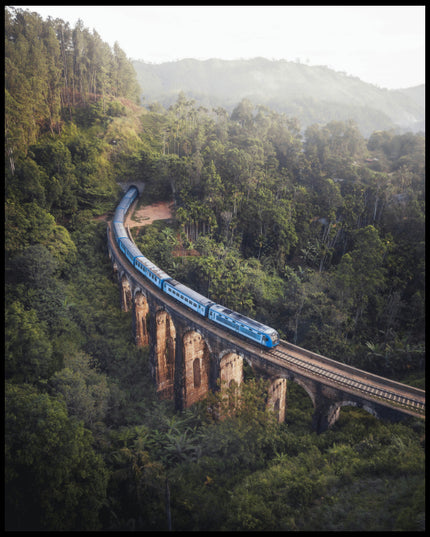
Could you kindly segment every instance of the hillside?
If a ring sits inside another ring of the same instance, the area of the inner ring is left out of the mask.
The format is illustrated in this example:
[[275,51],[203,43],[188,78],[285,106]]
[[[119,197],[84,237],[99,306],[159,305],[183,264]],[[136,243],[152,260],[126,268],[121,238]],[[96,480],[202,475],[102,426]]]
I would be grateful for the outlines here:
[[206,107],[222,106],[229,111],[244,97],[256,104],[263,104],[275,110],[298,118],[303,129],[314,123],[324,124],[332,120],[342,120],[353,119],[358,125],[363,135],[368,136],[374,131],[394,128],[400,132],[409,131],[418,132],[424,128],[424,111],[423,86],[406,90],[388,90],[363,82],[359,79],[331,69],[325,66],[311,66],[282,60],[273,61],[262,58],[230,61],[214,59],[204,61],[189,59],[159,64],[150,64],[140,61],[133,62],[141,88],[145,105],[157,101],[166,107],[174,103],[180,90]]
[[[381,421],[362,408],[344,408],[329,431],[315,435],[313,401],[301,385],[288,381],[285,422],[279,423],[269,401],[270,384],[245,362],[240,386],[231,381],[226,391],[217,381],[222,356],[208,345],[194,348],[192,375],[196,385],[201,383],[199,362],[210,370],[211,390],[207,399],[181,411],[175,401],[162,399],[153,382],[166,355],[154,351],[159,314],[150,313],[138,324],[139,293],[128,294],[127,282],[112,264],[107,247],[106,222],[112,219],[125,184],[145,184],[133,215],[132,236],[142,253],[172,277],[219,303],[276,328],[284,340],[360,369],[425,389],[425,138],[420,134],[380,131],[365,140],[353,123],[337,121],[309,127],[304,141],[294,119],[242,100],[229,115],[180,95],[169,109],[142,107],[135,72],[118,44],[112,49],[78,20],[74,28],[64,21],[9,7],[5,8],[5,213],[4,492],[5,530],[18,532],[291,531],[425,531],[425,422],[412,417],[402,424]],[[166,349],[174,338],[177,349],[187,341],[166,310]],[[178,388],[185,385],[185,362],[165,360]],[[136,345],[138,327],[147,328],[151,345]],[[159,75],[152,73],[152,83],[162,88]],[[223,83],[213,84],[229,98]],[[121,291],[128,307],[121,308]],[[206,76],[200,63],[202,86]]]

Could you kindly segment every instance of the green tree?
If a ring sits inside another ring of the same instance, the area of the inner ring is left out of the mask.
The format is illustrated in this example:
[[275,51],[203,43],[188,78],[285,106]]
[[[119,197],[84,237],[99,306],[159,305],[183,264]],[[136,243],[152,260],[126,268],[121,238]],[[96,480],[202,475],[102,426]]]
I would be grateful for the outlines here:
[[241,100],[241,102],[236,106],[232,112],[231,117],[231,121],[237,121],[242,127],[247,129],[251,127],[253,122],[253,105],[250,100],[245,98]]
[[82,420],[86,428],[93,430],[102,423],[106,416],[109,396],[109,390],[106,375],[98,373],[90,364],[91,358],[82,353],[66,357],[65,362],[65,367],[52,376],[49,383],[57,393],[62,394],[65,400],[69,417],[73,416],[77,419]]
[[107,473],[101,456],[93,451],[91,435],[76,419],[70,419],[67,415],[65,404],[46,394],[41,394],[31,385],[13,385],[6,383],[5,420],[5,497],[6,529],[14,531],[100,530],[99,513],[106,495]]
[[117,42],[115,42],[113,49],[113,57],[112,84],[114,95],[122,95],[139,104],[139,97],[140,89],[136,78],[136,74],[130,61],[129,61]]
[[368,310],[370,303],[374,309],[379,307],[375,299],[386,284],[383,262],[385,250],[385,244],[380,238],[377,229],[372,226],[367,227],[356,231],[354,239],[354,248],[346,255],[342,259],[337,269],[339,288],[342,294],[342,300],[352,295],[353,309],[350,313],[353,317],[353,331],[357,330],[359,321],[363,316],[366,310],[369,315],[375,315],[375,311]]
[[46,378],[52,373],[55,366],[52,359],[52,345],[49,339],[46,324],[39,321],[36,312],[32,309],[26,310],[20,302],[15,301],[6,306],[5,317],[5,370],[6,378],[13,379],[19,382],[35,382],[41,378]]

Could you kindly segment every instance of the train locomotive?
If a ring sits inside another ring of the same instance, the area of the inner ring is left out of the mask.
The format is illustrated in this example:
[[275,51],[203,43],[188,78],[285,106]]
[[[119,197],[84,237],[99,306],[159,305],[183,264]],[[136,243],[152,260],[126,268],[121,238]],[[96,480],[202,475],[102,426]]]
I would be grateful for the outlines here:
[[117,207],[112,221],[114,237],[120,249],[125,255],[134,268],[144,275],[150,281],[165,293],[207,319],[218,325],[267,348],[271,348],[279,344],[279,335],[276,330],[216,303],[177,281],[145,257],[128,235],[124,226],[124,219],[131,205],[138,195],[137,187],[132,186],[128,190]]

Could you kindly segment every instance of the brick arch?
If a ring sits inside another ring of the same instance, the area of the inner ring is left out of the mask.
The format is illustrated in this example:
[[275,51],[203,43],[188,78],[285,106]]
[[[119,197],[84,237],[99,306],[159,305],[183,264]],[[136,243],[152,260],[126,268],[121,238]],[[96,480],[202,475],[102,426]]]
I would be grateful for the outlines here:
[[159,309],[155,315],[155,348],[156,378],[157,392],[162,399],[172,399],[174,396],[175,357],[176,349],[176,328],[170,315],[163,309]]
[[293,378],[292,381],[296,383],[303,388],[311,400],[312,404],[312,405],[315,409],[317,405],[316,402],[316,395],[314,389],[306,382],[297,377]]
[[211,363],[209,346],[200,332],[192,330],[188,330],[184,334],[182,341],[183,349],[184,377],[184,406],[187,408],[196,402],[204,398],[207,394],[209,390],[210,380],[210,367]]
[[146,295],[138,287],[134,292],[134,329],[136,345],[140,346],[149,345],[149,304]]
[[369,405],[359,403],[355,401],[349,400],[344,400],[342,401],[338,401],[331,405],[328,411],[327,420],[328,427],[330,427],[338,420],[340,413],[341,407],[346,406],[352,406],[356,407],[361,408],[376,418],[380,418],[376,410]]

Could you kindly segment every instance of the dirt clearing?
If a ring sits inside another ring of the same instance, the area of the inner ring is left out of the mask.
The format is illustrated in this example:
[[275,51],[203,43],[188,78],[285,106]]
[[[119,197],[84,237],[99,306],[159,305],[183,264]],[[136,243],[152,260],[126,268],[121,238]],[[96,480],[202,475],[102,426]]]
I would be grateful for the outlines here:
[[173,219],[173,202],[158,202],[153,204],[139,208],[139,209],[130,211],[128,216],[126,217],[125,226],[130,228],[148,225],[157,220]]

